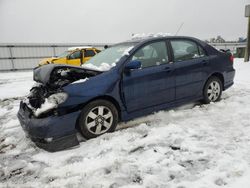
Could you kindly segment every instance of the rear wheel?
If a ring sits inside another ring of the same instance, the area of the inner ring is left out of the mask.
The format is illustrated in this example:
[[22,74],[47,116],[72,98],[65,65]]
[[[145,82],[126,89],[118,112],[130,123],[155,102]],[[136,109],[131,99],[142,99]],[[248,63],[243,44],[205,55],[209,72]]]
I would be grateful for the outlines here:
[[203,95],[204,99],[204,103],[207,104],[211,102],[215,102],[219,100],[220,100],[222,92],[222,83],[220,79],[217,77],[213,76],[209,78],[204,88]]
[[118,121],[118,113],[116,108],[111,102],[104,100],[97,100],[92,102],[91,102],[85,106],[81,113],[79,120],[79,126],[82,134],[86,139],[94,138],[103,134],[107,132],[113,132],[115,129],[117,125]]

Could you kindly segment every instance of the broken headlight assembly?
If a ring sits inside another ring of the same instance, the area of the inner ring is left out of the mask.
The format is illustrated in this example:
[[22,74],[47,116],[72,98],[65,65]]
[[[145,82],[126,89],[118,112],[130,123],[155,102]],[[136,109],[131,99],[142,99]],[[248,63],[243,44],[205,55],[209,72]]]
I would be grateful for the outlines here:
[[64,92],[58,92],[60,93],[56,93],[51,95],[47,98],[45,98],[45,100],[43,104],[38,108],[33,110],[34,114],[36,117],[40,117],[40,116],[49,112],[57,108],[59,104],[60,104],[66,101],[68,97],[68,94]]

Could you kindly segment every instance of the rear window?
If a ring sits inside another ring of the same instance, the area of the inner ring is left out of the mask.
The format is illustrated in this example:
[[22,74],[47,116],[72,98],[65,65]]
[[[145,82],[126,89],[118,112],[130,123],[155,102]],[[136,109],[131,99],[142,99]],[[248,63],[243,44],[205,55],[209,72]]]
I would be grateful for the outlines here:
[[69,59],[80,59],[81,57],[81,51],[75,51],[77,52],[73,52],[69,57]]

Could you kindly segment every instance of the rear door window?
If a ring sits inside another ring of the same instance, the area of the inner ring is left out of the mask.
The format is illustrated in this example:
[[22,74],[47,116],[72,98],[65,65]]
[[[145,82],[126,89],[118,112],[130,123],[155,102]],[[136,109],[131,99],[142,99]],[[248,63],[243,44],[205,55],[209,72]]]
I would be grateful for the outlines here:
[[194,42],[189,40],[172,40],[170,41],[172,48],[174,57],[174,61],[182,61],[194,59],[198,58],[206,56],[205,55],[205,53],[203,49]]

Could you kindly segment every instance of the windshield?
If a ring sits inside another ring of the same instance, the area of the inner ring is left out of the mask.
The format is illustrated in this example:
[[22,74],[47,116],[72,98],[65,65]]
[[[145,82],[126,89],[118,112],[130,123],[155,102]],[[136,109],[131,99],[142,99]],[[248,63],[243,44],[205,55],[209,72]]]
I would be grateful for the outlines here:
[[57,56],[59,58],[63,58],[67,56],[67,54],[68,56],[70,52],[68,51],[66,51],[62,53]]
[[101,71],[106,71],[115,66],[118,61],[125,55],[129,55],[129,53],[132,49],[134,47],[135,43],[122,43],[124,44],[119,44],[112,47],[110,47],[104,50],[93,57],[83,65],[83,67],[91,69],[93,69]]

